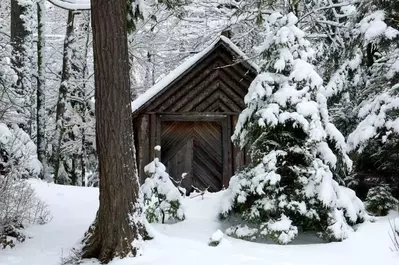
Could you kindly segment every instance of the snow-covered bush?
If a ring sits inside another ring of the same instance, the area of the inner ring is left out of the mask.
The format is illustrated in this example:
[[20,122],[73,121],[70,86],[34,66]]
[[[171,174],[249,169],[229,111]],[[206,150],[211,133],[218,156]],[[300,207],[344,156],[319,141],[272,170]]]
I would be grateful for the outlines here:
[[34,191],[26,181],[27,178],[36,178],[40,173],[41,165],[36,156],[36,147],[27,134],[16,125],[8,126],[0,122],[0,247],[4,248],[8,246],[13,247],[15,243],[24,241],[25,237],[21,231],[25,225],[35,223],[43,224],[49,220],[50,216],[46,206],[41,200],[37,198]]
[[379,216],[383,216],[388,214],[389,210],[391,210],[395,208],[399,203],[397,199],[392,196],[391,189],[388,184],[381,184],[377,186],[372,188],[368,191],[366,202],[367,208],[368,211]]
[[0,120],[3,122],[7,122],[22,123],[26,122],[25,117],[20,113],[23,113],[24,99],[20,94],[16,93],[15,89],[18,78],[17,74],[15,70],[12,65],[12,46],[4,42],[0,42]]
[[347,238],[348,232],[352,230],[351,226],[368,218],[364,205],[352,190],[339,185],[343,176],[351,167],[351,161],[347,155],[347,149],[344,137],[329,120],[326,98],[323,94],[323,81],[311,65],[314,52],[303,31],[296,27],[297,19],[292,13],[285,16],[274,12],[266,21],[268,30],[265,41],[259,49],[264,57],[262,71],[252,83],[245,98],[246,108],[241,113],[232,139],[242,147],[249,146],[252,164],[231,178],[229,187],[226,192],[222,204],[221,217],[240,220],[240,224],[227,228],[227,233],[241,238],[252,239],[256,237],[267,237],[281,244],[288,244],[302,231],[311,231],[320,233],[323,238],[333,241],[339,241]]
[[166,167],[160,162],[158,158],[155,158],[151,163],[145,166],[144,170],[148,176],[141,188],[143,195],[144,206],[146,217],[149,222],[160,222],[164,223],[168,221],[181,221],[185,219],[185,216],[181,201],[181,195],[179,191],[172,182],[169,175],[166,171]]
[[35,178],[39,176],[42,167],[40,162],[37,157],[35,145],[27,133],[26,133],[15,124],[8,126],[4,123],[0,123],[0,150],[1,154],[0,161],[0,175],[6,175],[8,178],[19,179]]
[[23,242],[26,238],[22,231],[27,224],[45,224],[52,218],[46,204],[37,197],[34,190],[26,180],[17,179],[13,179],[8,176],[0,175],[0,247],[13,247],[18,242]]

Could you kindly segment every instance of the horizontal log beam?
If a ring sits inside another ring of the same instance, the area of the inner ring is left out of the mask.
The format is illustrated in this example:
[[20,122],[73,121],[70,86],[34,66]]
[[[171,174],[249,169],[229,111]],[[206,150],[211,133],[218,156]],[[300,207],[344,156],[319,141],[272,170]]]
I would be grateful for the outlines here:
[[190,113],[186,114],[173,114],[159,115],[160,120],[163,121],[213,121],[217,121],[225,119],[229,116],[228,115],[218,114],[201,114]]

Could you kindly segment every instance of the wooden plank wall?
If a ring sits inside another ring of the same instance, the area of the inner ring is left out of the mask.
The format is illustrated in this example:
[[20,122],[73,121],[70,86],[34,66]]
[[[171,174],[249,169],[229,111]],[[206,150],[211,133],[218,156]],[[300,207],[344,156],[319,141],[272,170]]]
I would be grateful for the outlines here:
[[[237,114],[232,115],[223,115],[212,113],[214,114],[188,115],[179,115],[173,114],[167,115],[145,114],[139,115],[134,119],[135,135],[137,158],[138,170],[140,178],[140,182],[143,183],[146,177],[144,171],[144,167],[154,159],[155,155],[154,147],[157,145],[161,145],[162,120],[171,121],[191,121],[196,120],[197,122],[212,121],[217,121],[222,119],[222,157],[223,163],[222,186],[226,188],[227,187],[231,176],[239,169],[246,164],[246,157],[243,151],[234,145],[231,141],[231,136],[234,132],[235,122],[237,118]],[[162,162],[162,157],[158,155]]]
[[193,185],[201,189],[205,189],[209,187],[209,191],[217,191],[222,189],[223,170],[222,151],[222,143],[221,139],[222,133],[222,125],[220,121],[162,121],[162,161],[172,174],[173,178],[177,180],[181,180],[181,173],[188,173],[180,185],[190,191]]

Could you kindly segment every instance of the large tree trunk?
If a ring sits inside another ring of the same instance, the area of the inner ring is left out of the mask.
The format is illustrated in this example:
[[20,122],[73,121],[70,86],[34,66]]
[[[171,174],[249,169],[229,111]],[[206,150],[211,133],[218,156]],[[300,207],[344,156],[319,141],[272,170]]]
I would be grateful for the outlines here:
[[141,208],[138,199],[139,186],[135,158],[135,151],[133,139],[133,130],[131,112],[131,102],[128,53],[127,45],[126,10],[126,0],[91,0],[92,20],[94,51],[95,81],[96,91],[95,97],[97,148],[99,159],[100,193],[100,205],[94,224],[87,234],[82,254],[82,258],[97,258],[102,262],[106,263],[115,257],[123,257],[137,254],[139,243],[145,235],[145,229],[142,222]]

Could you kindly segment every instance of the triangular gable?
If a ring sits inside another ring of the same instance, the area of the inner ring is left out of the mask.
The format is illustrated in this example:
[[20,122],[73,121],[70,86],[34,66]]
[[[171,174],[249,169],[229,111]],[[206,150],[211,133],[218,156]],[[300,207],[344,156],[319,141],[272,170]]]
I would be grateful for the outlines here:
[[253,73],[257,73],[259,71],[259,67],[255,64],[251,62],[247,56],[234,44],[227,38],[223,36],[221,36],[202,51],[184,61],[181,65],[176,68],[165,77],[163,78],[152,87],[132,102],[132,109],[133,113],[136,113],[143,109],[165,92],[170,87],[175,83],[182,77],[189,73],[194,67],[202,61],[206,59],[211,53],[221,45],[229,50],[230,53],[234,54],[236,58],[240,58],[242,61],[238,62],[244,65],[247,69]]

